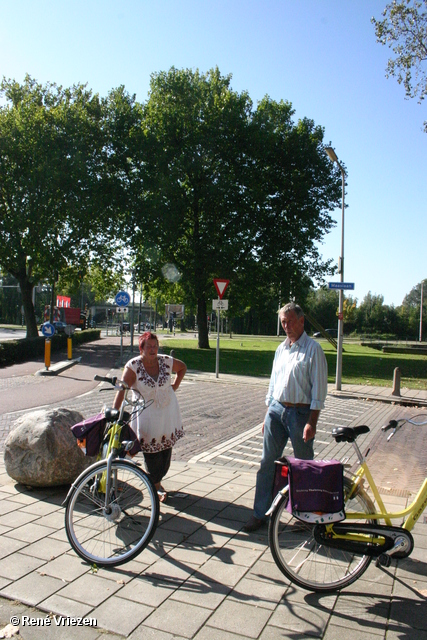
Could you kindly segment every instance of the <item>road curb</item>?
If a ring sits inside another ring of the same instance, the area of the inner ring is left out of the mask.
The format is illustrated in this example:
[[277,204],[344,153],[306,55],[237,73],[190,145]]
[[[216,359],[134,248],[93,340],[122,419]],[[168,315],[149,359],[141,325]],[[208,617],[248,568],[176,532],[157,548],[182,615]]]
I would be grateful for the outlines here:
[[65,361],[61,361],[50,366],[49,370],[47,368],[36,371],[35,375],[40,376],[51,376],[60,374],[61,372],[70,368],[76,364],[80,363],[82,358],[77,358]]

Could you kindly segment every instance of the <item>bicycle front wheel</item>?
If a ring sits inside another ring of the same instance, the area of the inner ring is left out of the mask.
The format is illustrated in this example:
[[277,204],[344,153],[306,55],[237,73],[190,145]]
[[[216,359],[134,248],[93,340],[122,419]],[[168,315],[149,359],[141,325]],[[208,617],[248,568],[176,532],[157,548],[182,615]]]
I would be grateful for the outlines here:
[[[311,591],[322,592],[329,592],[338,590],[349,585],[359,578],[368,567],[372,558],[368,556],[357,556],[350,552],[325,546],[315,541],[314,530],[315,525],[302,522],[291,515],[286,509],[288,502],[288,496],[284,495],[271,518],[269,526],[269,544],[274,559],[278,567],[286,577],[299,586]],[[362,513],[359,522],[370,522],[362,515],[371,513],[375,511],[372,501],[364,491],[359,489],[356,495],[345,501],[345,509],[349,512]],[[344,491],[347,496],[352,486],[350,479],[344,478]],[[352,519],[352,524],[359,521]]]
[[75,487],[68,500],[65,516],[65,525],[67,536],[71,545],[78,555],[86,561],[99,566],[115,566],[127,562],[139,554],[149,543],[157,526],[159,515],[159,503],[157,493],[151,480],[144,471],[128,461],[118,459],[112,461],[111,472],[111,485],[107,501],[105,493],[107,462],[103,461],[91,466]]

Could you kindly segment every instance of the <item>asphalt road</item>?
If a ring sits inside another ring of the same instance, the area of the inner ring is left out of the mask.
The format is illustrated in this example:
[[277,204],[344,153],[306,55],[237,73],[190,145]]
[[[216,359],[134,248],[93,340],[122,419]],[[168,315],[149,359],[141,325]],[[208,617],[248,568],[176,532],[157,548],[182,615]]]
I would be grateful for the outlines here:
[[[81,357],[81,362],[55,376],[41,376],[35,375],[37,371],[45,369],[44,360],[40,359],[14,365],[8,367],[0,368],[0,415],[6,413],[29,409],[65,401],[88,392],[95,388],[99,384],[93,379],[95,374],[104,375],[120,360],[120,338],[104,338],[100,340],[82,345],[73,350],[73,358]],[[51,364],[67,360],[67,352],[52,353]],[[124,338],[124,348],[131,343],[128,338]]]
[[18,339],[22,339],[26,337],[26,330],[25,328],[21,330],[10,329],[0,328],[0,342],[3,341]]

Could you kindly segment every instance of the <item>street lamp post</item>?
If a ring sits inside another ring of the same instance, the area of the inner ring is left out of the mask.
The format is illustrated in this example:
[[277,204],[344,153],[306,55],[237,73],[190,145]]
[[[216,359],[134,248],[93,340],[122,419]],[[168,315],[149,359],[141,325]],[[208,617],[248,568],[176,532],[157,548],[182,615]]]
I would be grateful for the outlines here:
[[[325,150],[331,160],[337,163],[342,175],[342,217],[341,240],[341,255],[339,259],[339,264],[340,282],[344,283],[344,222],[345,200],[345,171],[339,161],[335,152],[332,147],[325,147]],[[342,287],[339,290],[339,304],[338,327],[338,344],[337,353],[336,376],[336,390],[341,390],[342,368],[343,336],[343,307],[344,293]]]

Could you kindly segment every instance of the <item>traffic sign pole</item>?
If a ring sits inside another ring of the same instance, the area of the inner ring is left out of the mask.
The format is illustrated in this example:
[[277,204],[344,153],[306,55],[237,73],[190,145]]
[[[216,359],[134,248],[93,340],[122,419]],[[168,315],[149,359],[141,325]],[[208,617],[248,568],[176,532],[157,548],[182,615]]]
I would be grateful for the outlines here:
[[[220,333],[220,314],[221,312],[219,306],[217,309],[217,335],[216,356],[216,378],[220,377],[219,376],[219,355]],[[217,300],[220,300],[219,296]]]
[[[115,301],[119,308],[123,308],[123,312],[125,307],[130,303],[130,295],[124,291],[119,291],[115,297]],[[120,363],[123,364],[123,323],[124,313],[121,314],[120,331],[121,335],[120,356]]]
[[221,301],[226,290],[229,284],[229,280],[225,279],[221,279],[215,278],[213,281],[218,294],[218,302],[216,307],[217,315],[217,334],[216,357],[216,378],[220,377],[219,376],[219,354],[220,332],[220,328],[221,308],[228,308],[228,302],[226,307],[221,305]]
[[45,365],[46,371],[48,371],[51,363],[51,342],[50,338],[46,338],[45,341]]

